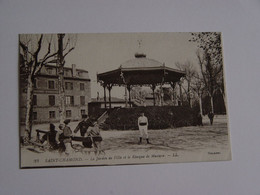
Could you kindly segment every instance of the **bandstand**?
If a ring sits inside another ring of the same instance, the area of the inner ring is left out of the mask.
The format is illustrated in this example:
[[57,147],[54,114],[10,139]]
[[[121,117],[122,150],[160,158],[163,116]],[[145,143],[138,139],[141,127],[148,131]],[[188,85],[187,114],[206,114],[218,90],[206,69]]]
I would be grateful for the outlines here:
[[128,102],[131,102],[131,91],[132,87],[139,86],[150,86],[153,92],[154,105],[155,107],[155,90],[158,85],[161,89],[164,84],[169,84],[174,89],[176,83],[180,81],[180,78],[185,76],[185,72],[168,67],[165,64],[152,59],[146,58],[146,54],[135,54],[135,58],[127,61],[121,64],[117,69],[102,73],[97,74],[97,79],[99,83],[103,86],[104,90],[104,96],[105,106],[107,109],[107,101],[106,88],[109,92],[108,97],[108,108],[111,108],[111,91],[113,86],[121,86],[128,90]]

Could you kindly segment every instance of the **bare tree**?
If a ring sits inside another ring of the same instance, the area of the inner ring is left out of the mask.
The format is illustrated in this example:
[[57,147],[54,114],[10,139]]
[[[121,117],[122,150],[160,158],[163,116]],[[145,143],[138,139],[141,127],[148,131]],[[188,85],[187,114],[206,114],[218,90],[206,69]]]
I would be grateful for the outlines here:
[[203,113],[202,100],[203,93],[204,91],[204,84],[203,80],[199,74],[197,72],[194,76],[193,80],[192,81],[191,87],[193,91],[193,92],[197,97],[199,101],[200,114],[202,117]]
[[201,73],[205,88],[210,98],[211,104],[211,112],[214,113],[214,107],[213,102],[214,104],[213,98],[216,92],[219,90],[222,94],[225,102],[224,84],[223,75],[223,64],[222,51],[221,38],[221,34],[216,32],[203,32],[201,33],[191,33],[192,37],[193,38],[189,41],[196,42],[198,45],[199,49],[196,54],[197,56],[201,72]]
[[[19,36],[19,59],[20,71],[21,79],[26,79],[21,82],[26,82],[26,109],[25,124],[25,128],[24,141],[26,142],[31,139],[32,122],[33,102],[34,85],[35,79],[40,72],[43,66],[51,62],[56,62],[60,49],[57,51],[54,43],[55,39],[53,35],[42,35],[44,34],[39,35],[35,34],[36,35],[26,35],[24,34]],[[68,49],[69,45],[69,39],[62,51],[68,50],[59,62],[62,62],[63,67],[65,62],[64,59],[65,57],[73,48]]]
[[220,73],[220,75],[223,75],[219,77],[218,76],[217,82],[218,88],[223,98],[225,106],[226,109],[227,107],[226,93],[225,91],[224,78],[223,67]]
[[63,44],[64,40],[65,34],[58,34],[58,53],[57,58],[58,76],[58,84],[59,102],[59,109],[60,123],[64,123],[63,122],[65,119],[65,94],[64,77],[64,73],[65,57],[76,47],[74,47],[76,43],[75,37],[73,38],[72,36],[68,35],[67,34],[67,38],[65,41],[65,45]]
[[215,94],[219,89],[219,85],[217,81],[218,81],[219,77],[223,77],[223,75],[221,75],[223,66],[214,66],[212,65],[212,61],[210,56],[205,50],[204,54],[201,55],[200,52],[197,52],[197,55],[199,63],[201,69],[202,77],[204,82],[205,88],[210,98],[211,106],[211,112],[214,113],[214,103],[213,98]]
[[175,63],[176,67],[185,72],[185,77],[182,79],[180,87],[184,90],[185,95],[187,98],[188,103],[190,107],[192,107],[192,103],[191,101],[193,93],[191,85],[192,83],[196,72],[194,68],[192,63],[189,61],[187,61],[187,62],[183,64],[179,63],[180,62]]
[[[33,85],[36,77],[39,73],[42,67],[55,57],[58,53],[51,51],[51,46],[52,36],[48,39],[42,34],[40,35],[20,35],[19,40],[20,68],[21,79],[25,77],[27,86],[26,87],[26,105],[25,128],[25,134],[24,136],[26,142],[31,138],[32,120],[33,104],[32,98],[33,100],[33,93],[34,89]],[[47,49],[43,49],[43,45],[47,40]]]

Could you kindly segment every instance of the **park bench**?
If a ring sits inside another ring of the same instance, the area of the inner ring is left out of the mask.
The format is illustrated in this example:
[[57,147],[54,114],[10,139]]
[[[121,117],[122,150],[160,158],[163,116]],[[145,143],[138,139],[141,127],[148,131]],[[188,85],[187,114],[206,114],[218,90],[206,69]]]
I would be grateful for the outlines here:
[[[36,129],[36,139],[35,141],[31,141],[29,142],[35,146],[37,146],[44,149],[49,149],[51,147],[50,144],[49,137],[50,133],[49,130],[46,130]],[[84,142],[85,140],[85,142],[89,141],[89,138],[87,137],[83,137],[73,136],[71,137],[73,141],[80,142]],[[41,136],[42,138],[45,134],[47,137],[47,144],[42,144],[41,141]]]

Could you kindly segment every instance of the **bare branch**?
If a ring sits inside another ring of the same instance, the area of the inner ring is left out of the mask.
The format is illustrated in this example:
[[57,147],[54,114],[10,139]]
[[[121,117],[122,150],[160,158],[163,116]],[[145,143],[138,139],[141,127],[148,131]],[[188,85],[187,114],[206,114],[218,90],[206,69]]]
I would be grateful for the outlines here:
[[207,86],[207,81],[206,76],[203,70],[203,59],[202,61],[201,56],[198,50],[197,53],[196,52],[198,59],[199,63],[201,70],[201,71],[205,85]]
[[63,57],[65,58],[73,49],[76,49],[73,47],[69,49],[69,51],[65,53]]
[[41,49],[42,42],[43,36],[43,34],[41,34],[40,39],[38,41],[38,45],[37,49],[34,54],[35,57],[36,55],[38,59],[38,55]]
[[70,42],[70,37],[68,37],[67,41],[63,50],[64,52],[66,50]]
[[35,70],[34,74],[38,74],[42,67],[50,62],[51,61],[46,61],[49,59],[57,55],[58,52],[56,52],[50,55],[45,57],[46,58],[42,60]]
[[23,42],[19,41],[19,44],[21,48],[22,48],[24,52],[27,52],[28,50],[28,48]]

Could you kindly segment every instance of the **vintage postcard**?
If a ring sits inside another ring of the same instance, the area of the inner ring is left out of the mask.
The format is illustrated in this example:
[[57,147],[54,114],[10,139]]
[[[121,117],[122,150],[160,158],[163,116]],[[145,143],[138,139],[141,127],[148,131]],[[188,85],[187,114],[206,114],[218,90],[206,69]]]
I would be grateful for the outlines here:
[[231,151],[223,61],[222,34],[218,32],[184,32],[180,33],[99,33],[77,34],[19,34],[19,104],[20,168],[111,165],[165,163],[209,161],[222,161],[231,160]]

